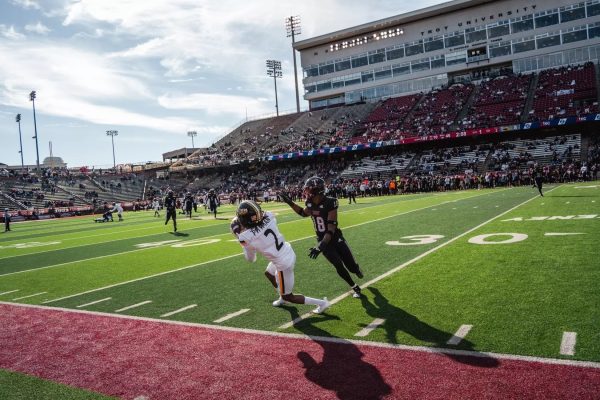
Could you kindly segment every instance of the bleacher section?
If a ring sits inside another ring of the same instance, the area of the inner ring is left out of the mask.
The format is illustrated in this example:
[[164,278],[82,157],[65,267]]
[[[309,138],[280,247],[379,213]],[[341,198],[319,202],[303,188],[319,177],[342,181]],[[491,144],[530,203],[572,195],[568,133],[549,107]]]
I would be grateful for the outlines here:
[[523,169],[537,163],[541,165],[548,164],[558,164],[563,162],[570,162],[579,161],[581,153],[581,134],[572,134],[574,135],[548,137],[540,140],[523,139],[503,142],[496,145],[494,150],[490,157],[489,169],[493,170],[516,169],[516,168]]
[[483,165],[489,153],[489,149],[485,146],[477,147],[462,146],[464,147],[455,147],[424,151],[420,156],[417,169],[421,171],[429,172],[433,171],[445,173],[464,173],[466,169],[477,172],[482,170]]
[[584,65],[572,67],[565,67],[547,70],[540,72],[537,87],[535,91],[533,105],[528,117],[529,121],[536,121],[582,115],[598,112],[598,99],[595,67],[591,62]]
[[398,139],[402,133],[401,127],[408,115],[422,97],[423,93],[387,99],[380,104],[367,116],[363,125],[363,129],[359,131],[360,135],[357,135],[352,138],[352,144],[376,141],[381,141]]
[[414,153],[403,153],[403,154],[391,156],[370,157],[366,157],[358,161],[353,163],[340,174],[341,178],[346,179],[360,178],[365,176],[384,177],[393,177],[405,174],[415,155]]
[[446,88],[432,91],[426,94],[425,98],[419,104],[408,119],[403,123],[402,128],[409,136],[424,136],[434,134],[447,133],[475,87],[471,84],[465,84],[459,83]]
[[533,74],[518,76],[503,75],[493,79],[482,82],[467,115],[459,122],[459,126],[463,129],[482,128],[520,123],[523,114],[533,76]]

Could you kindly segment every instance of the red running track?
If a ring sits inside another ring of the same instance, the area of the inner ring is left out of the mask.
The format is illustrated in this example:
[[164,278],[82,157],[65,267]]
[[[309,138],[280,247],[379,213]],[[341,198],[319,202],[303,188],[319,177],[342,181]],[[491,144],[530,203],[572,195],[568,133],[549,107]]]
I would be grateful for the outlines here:
[[551,364],[516,360],[446,355],[405,349],[386,348],[343,341],[339,343],[256,333],[232,331],[63,310],[0,304],[0,368],[16,371],[109,395],[132,399],[142,395],[151,400],[186,399],[367,399],[392,398],[463,399],[467,398],[600,399],[600,368]]

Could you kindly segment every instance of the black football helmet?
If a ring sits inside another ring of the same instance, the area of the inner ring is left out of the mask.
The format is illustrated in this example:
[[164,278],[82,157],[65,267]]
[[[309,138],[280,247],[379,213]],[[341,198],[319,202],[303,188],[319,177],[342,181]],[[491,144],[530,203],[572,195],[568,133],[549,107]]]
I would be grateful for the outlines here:
[[325,182],[321,177],[315,176],[308,179],[305,183],[303,190],[305,196],[307,200],[311,200],[314,196],[319,195],[323,195],[325,192]]
[[236,211],[236,214],[240,223],[245,227],[251,228],[257,226],[262,222],[263,218],[263,213],[260,207],[256,202],[249,200],[245,200],[240,203]]

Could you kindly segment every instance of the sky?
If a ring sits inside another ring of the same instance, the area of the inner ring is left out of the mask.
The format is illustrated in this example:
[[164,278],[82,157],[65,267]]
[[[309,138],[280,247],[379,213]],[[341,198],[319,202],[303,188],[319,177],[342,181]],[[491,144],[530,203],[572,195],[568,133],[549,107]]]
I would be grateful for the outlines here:
[[[62,158],[70,166],[111,167],[113,163],[111,138],[106,135],[106,130],[118,130],[118,136],[114,137],[116,163],[139,163],[162,160],[162,153],[193,145],[187,131],[196,131],[195,147],[208,147],[245,120],[275,113],[274,80],[266,75],[265,59],[273,59],[282,61],[283,78],[277,81],[280,112],[291,111],[296,107],[291,39],[286,36],[285,17],[300,16],[302,33],[296,40],[302,40],[391,16],[441,3],[437,0],[425,0],[417,4],[406,0],[381,0],[375,3],[362,0],[305,0],[301,1],[255,0],[0,0],[0,163],[20,166],[19,129],[14,117],[21,113],[24,164],[36,164],[33,112],[29,94],[33,89],[38,94],[35,103],[40,162],[49,155],[49,142],[52,142],[53,156]],[[302,98],[301,71],[298,67],[301,109],[309,106]]]

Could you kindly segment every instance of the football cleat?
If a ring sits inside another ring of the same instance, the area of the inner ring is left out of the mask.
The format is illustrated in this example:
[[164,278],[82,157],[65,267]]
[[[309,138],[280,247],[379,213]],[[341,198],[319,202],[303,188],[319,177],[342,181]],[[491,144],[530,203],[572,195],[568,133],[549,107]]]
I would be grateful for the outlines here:
[[354,292],[352,295],[353,298],[360,298],[362,296],[361,293],[361,288],[357,285],[356,285],[353,287],[352,288]]
[[285,301],[280,297],[279,296],[278,300],[273,301],[272,304],[275,307],[279,307],[285,304]]
[[329,308],[331,304],[329,302],[326,296],[323,299],[324,303],[323,303],[313,310],[312,312],[316,314],[320,314],[324,312],[327,308]]

